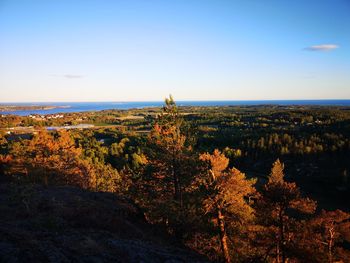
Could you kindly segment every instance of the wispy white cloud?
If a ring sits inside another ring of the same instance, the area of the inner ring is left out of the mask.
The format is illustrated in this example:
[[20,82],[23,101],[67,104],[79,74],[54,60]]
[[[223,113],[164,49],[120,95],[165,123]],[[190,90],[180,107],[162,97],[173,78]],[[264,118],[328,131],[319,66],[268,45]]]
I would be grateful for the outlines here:
[[66,74],[62,75],[54,74],[52,74],[49,76],[56,77],[61,77],[69,79],[72,79],[83,78],[83,75]]
[[323,44],[319,45],[315,45],[308,47],[305,48],[305,50],[310,51],[329,51],[339,48],[339,45],[333,44]]
[[84,77],[81,75],[77,75],[68,74],[64,75],[64,77],[70,79],[80,78]]

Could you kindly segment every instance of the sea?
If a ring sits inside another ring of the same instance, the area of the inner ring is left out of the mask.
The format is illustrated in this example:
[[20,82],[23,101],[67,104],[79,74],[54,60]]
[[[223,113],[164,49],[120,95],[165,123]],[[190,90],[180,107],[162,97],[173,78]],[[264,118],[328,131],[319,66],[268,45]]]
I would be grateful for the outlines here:
[[[27,110],[5,111],[0,112],[0,115],[11,114],[13,115],[26,116],[33,114],[45,115],[49,114],[68,113],[76,112],[97,111],[116,109],[124,110],[145,108],[150,107],[161,107],[165,103],[162,101],[145,101],[143,102],[54,102],[22,103],[0,103],[0,105],[29,106],[57,106],[58,108],[43,110]],[[350,100],[238,100],[229,100],[225,101],[178,101],[176,102],[178,106],[244,106],[272,105],[291,106],[297,105],[304,106],[308,105],[317,106],[350,106]]]

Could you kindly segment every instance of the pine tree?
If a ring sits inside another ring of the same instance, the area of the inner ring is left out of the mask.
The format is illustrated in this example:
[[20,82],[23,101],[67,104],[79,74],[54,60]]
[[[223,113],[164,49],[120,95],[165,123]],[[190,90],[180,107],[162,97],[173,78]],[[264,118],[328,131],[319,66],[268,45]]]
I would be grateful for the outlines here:
[[350,258],[350,252],[342,250],[342,244],[343,240],[350,241],[350,214],[342,211],[341,210],[329,211],[322,210],[319,214],[310,220],[304,230],[303,237],[301,241],[303,248],[319,262],[327,262],[331,263],[336,262],[349,262]]
[[231,262],[231,256],[228,242],[227,227],[230,223],[230,221],[240,222],[244,222],[253,216],[253,210],[248,201],[246,200],[255,194],[255,187],[254,189],[255,180],[247,180],[244,174],[235,168],[231,169],[228,169],[229,159],[217,149],[212,154],[206,153],[201,155],[200,159],[208,164],[207,173],[201,183],[206,187],[207,191],[204,201],[205,210],[207,214],[211,214],[216,221],[216,223],[220,239],[221,249],[225,262]]
[[176,235],[178,239],[182,239],[184,223],[186,219],[184,195],[187,186],[189,185],[196,170],[193,160],[194,157],[191,146],[183,132],[184,121],[182,117],[179,113],[175,102],[171,96],[165,100],[165,105],[161,114],[156,118],[155,123],[148,139],[148,152],[147,156],[148,162],[148,178],[144,177],[142,189],[149,188],[145,191],[149,201],[149,206],[153,206],[152,213],[156,220],[160,221]]
[[167,163],[167,168],[170,173],[172,177],[173,184],[174,190],[174,199],[179,203],[182,208],[183,204],[183,187],[182,182],[183,172],[181,168],[182,163],[182,159],[184,158],[185,145],[186,137],[182,134],[181,129],[182,124],[183,120],[179,114],[176,104],[171,95],[165,99],[165,105],[163,108],[163,112],[157,119],[156,123],[152,132],[152,137],[161,150],[165,151],[163,156],[163,160]]
[[291,241],[291,234],[292,228],[291,224],[294,222],[288,210],[294,210],[294,214],[310,214],[314,213],[317,204],[312,200],[302,197],[299,189],[295,183],[287,182],[284,179],[284,165],[278,160],[274,162],[274,163],[267,183],[262,192],[262,198],[259,205],[261,218],[264,222],[263,223],[275,234],[276,250],[275,256],[276,258],[276,262],[281,262],[285,263],[287,260],[287,255],[286,253],[288,245]]

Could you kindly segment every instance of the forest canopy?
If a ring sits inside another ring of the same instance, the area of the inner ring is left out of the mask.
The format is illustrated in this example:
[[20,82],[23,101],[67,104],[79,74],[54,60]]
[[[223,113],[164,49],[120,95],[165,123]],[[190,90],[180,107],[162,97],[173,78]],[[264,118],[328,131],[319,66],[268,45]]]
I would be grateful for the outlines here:
[[[179,107],[171,96],[165,100],[164,108],[137,109],[126,111],[110,111],[67,114],[61,119],[36,120],[28,117],[4,116],[0,118],[0,180],[15,185],[30,185],[34,184],[72,186],[95,192],[109,192],[131,201],[141,209],[149,223],[162,229],[186,246],[215,262],[346,262],[350,260],[350,215],[347,201],[349,197],[350,109],[339,107],[282,107],[277,106],[215,107]],[[53,125],[62,126],[81,123],[92,124],[94,128],[82,129],[45,129]]]

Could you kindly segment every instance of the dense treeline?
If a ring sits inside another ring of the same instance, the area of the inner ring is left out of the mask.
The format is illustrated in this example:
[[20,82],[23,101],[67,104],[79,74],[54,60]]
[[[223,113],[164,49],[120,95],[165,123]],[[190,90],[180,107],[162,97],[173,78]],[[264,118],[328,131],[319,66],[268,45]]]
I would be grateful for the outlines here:
[[[343,166],[336,171],[342,174],[343,186],[347,186],[349,142],[349,112],[341,109],[326,110],[321,108],[313,111],[296,108],[292,110],[264,108],[258,112],[254,107],[247,107],[234,113],[231,106],[220,109],[180,109],[170,96],[162,110],[151,110],[152,114],[141,120],[122,119],[132,126],[138,123],[142,128],[151,127],[150,133],[142,134],[128,131],[122,132],[113,128],[101,130],[40,131],[28,139],[9,140],[8,136],[0,133],[0,179],[22,184],[40,183],[46,185],[53,184],[78,186],[93,191],[104,191],[113,192],[135,202],[144,213],[148,221],[170,233],[179,241],[214,261],[235,262],[348,262],[350,258],[350,214],[340,210],[327,211],[317,207],[317,202],[307,197],[291,179],[296,179],[308,161],[315,166],[325,158]],[[285,163],[292,166],[294,176],[285,177]],[[263,161],[263,165],[253,165]]]

